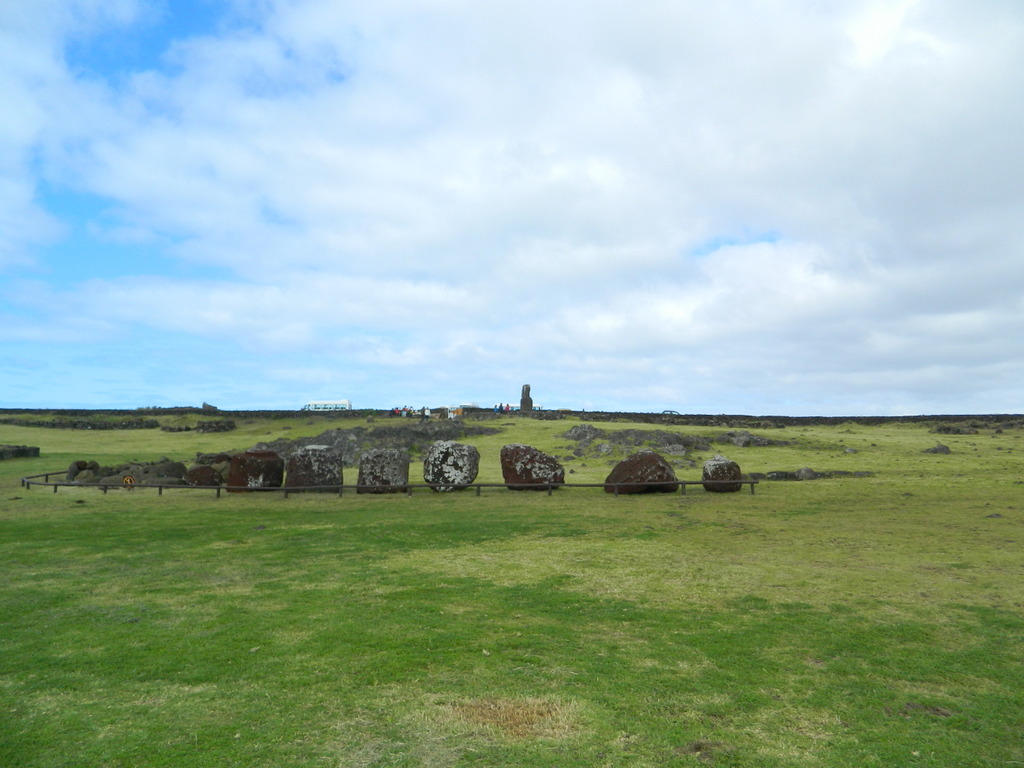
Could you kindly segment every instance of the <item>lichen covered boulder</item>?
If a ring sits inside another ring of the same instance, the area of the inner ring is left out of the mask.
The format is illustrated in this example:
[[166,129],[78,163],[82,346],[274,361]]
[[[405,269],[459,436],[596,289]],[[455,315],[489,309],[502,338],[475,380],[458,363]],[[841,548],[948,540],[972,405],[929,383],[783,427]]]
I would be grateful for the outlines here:
[[662,492],[673,492],[679,488],[674,470],[660,454],[649,450],[643,450],[627,457],[617,464],[608,475],[605,482],[606,493],[631,494]]
[[424,455],[423,470],[424,481],[430,484],[433,490],[439,492],[448,492],[462,490],[476,479],[479,469],[480,455],[477,447],[450,441],[434,441]]
[[565,471],[562,465],[553,457],[533,447],[520,444],[509,444],[502,447],[500,454],[500,460],[504,481],[510,490],[545,490],[550,487],[564,484]]
[[327,446],[311,445],[299,449],[289,457],[286,468],[285,487],[291,489],[306,489],[311,491],[326,492],[337,491],[338,487],[343,484],[343,471],[341,458],[338,453]]
[[407,490],[409,476],[409,453],[395,449],[375,449],[362,454],[359,465],[357,494],[370,494],[395,493]]
[[704,463],[702,478],[704,490],[711,492],[736,492],[742,489],[742,475],[739,465],[735,462],[721,455],[716,455]]
[[232,492],[243,492],[276,488],[280,488],[284,478],[285,463],[282,457],[274,451],[253,450],[231,456],[227,479],[228,490]]

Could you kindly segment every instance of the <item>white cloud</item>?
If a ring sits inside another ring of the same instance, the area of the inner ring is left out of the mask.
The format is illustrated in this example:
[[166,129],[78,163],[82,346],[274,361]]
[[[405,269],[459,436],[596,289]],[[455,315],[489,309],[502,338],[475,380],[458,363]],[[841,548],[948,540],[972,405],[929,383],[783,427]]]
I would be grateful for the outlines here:
[[[857,404],[885,401],[873,392],[897,387],[912,404],[918,372],[922,405],[937,402],[935,366],[999,368],[1021,349],[1012,334],[1024,279],[1021,134],[1024,106],[1015,74],[1024,63],[1024,13],[1007,1],[968,7],[944,0],[865,1],[834,8],[811,3],[551,3],[239,2],[221,27],[171,43],[159,68],[100,80],[75,71],[64,61],[64,43],[158,17],[150,3],[49,2],[17,23],[33,31],[23,54],[0,55],[0,80],[20,108],[0,121],[9,160],[0,180],[0,268],[44,257],[36,245],[59,231],[38,191],[44,183],[107,200],[109,215],[82,228],[98,242],[134,243],[180,265],[186,277],[147,278],[98,273],[93,281],[20,297],[45,327],[126,325],[199,338],[230,339],[241,351],[273,347],[416,375],[440,364],[493,383],[532,372],[572,382],[572,396],[658,401],[684,385],[710,401],[829,404],[837,376],[866,394],[843,394]],[[963,376],[947,384],[946,403],[964,398],[978,387]]]

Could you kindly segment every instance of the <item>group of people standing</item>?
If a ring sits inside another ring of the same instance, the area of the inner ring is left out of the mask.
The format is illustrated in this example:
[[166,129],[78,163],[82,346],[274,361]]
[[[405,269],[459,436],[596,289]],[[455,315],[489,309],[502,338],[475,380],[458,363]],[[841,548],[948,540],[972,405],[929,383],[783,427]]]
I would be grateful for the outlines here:
[[396,407],[391,409],[389,413],[391,417],[408,417],[414,414],[418,413],[422,422],[429,419],[431,415],[431,409],[424,407],[417,411],[406,406],[401,408]]
[[511,404],[496,404],[494,407],[494,413],[507,413],[513,410]]

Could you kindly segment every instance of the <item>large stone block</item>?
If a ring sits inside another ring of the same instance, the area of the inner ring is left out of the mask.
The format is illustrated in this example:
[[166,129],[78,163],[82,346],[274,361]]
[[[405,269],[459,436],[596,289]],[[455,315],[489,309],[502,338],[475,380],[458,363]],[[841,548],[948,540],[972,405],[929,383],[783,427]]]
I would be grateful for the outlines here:
[[450,441],[435,441],[428,449],[424,457],[423,468],[424,481],[430,484],[433,490],[440,492],[448,492],[462,490],[476,479],[479,469],[480,456],[477,447]]
[[627,457],[617,464],[608,475],[605,482],[605,491],[609,493],[634,494],[661,492],[673,492],[679,488],[674,470],[663,457],[654,451],[644,450]]
[[500,456],[503,478],[508,488],[514,490],[544,490],[551,486],[564,485],[564,468],[555,458],[533,447],[520,444],[509,444],[502,447]]
[[[735,462],[721,455],[717,455],[704,463],[702,478],[705,490],[711,492],[736,492],[742,489],[742,475],[739,465]],[[737,481],[735,482],[721,482],[723,481]]]
[[231,458],[227,479],[228,490],[232,492],[244,492],[252,490],[263,490],[281,487],[284,476],[285,462],[276,452],[255,450],[235,455]]
[[326,492],[337,491],[338,487],[343,484],[343,472],[341,456],[328,446],[312,445],[301,448],[291,455],[287,463],[285,485],[289,489],[307,489],[311,491]]
[[409,474],[409,453],[395,449],[375,449],[362,454],[359,466],[357,493],[368,494],[397,493],[407,489]]

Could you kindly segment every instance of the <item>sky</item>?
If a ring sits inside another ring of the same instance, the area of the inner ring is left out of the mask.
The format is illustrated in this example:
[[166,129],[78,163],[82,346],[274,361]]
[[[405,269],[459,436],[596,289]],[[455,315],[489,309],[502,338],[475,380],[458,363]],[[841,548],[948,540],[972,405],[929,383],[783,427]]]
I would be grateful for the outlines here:
[[1022,413],[1024,404],[1024,4],[1017,0],[730,0],[489,0],[11,0],[0,9],[0,408],[133,408],[212,404],[226,410],[297,408],[311,400],[350,399],[358,409],[518,402],[525,383],[539,408],[773,415],[885,415]]

